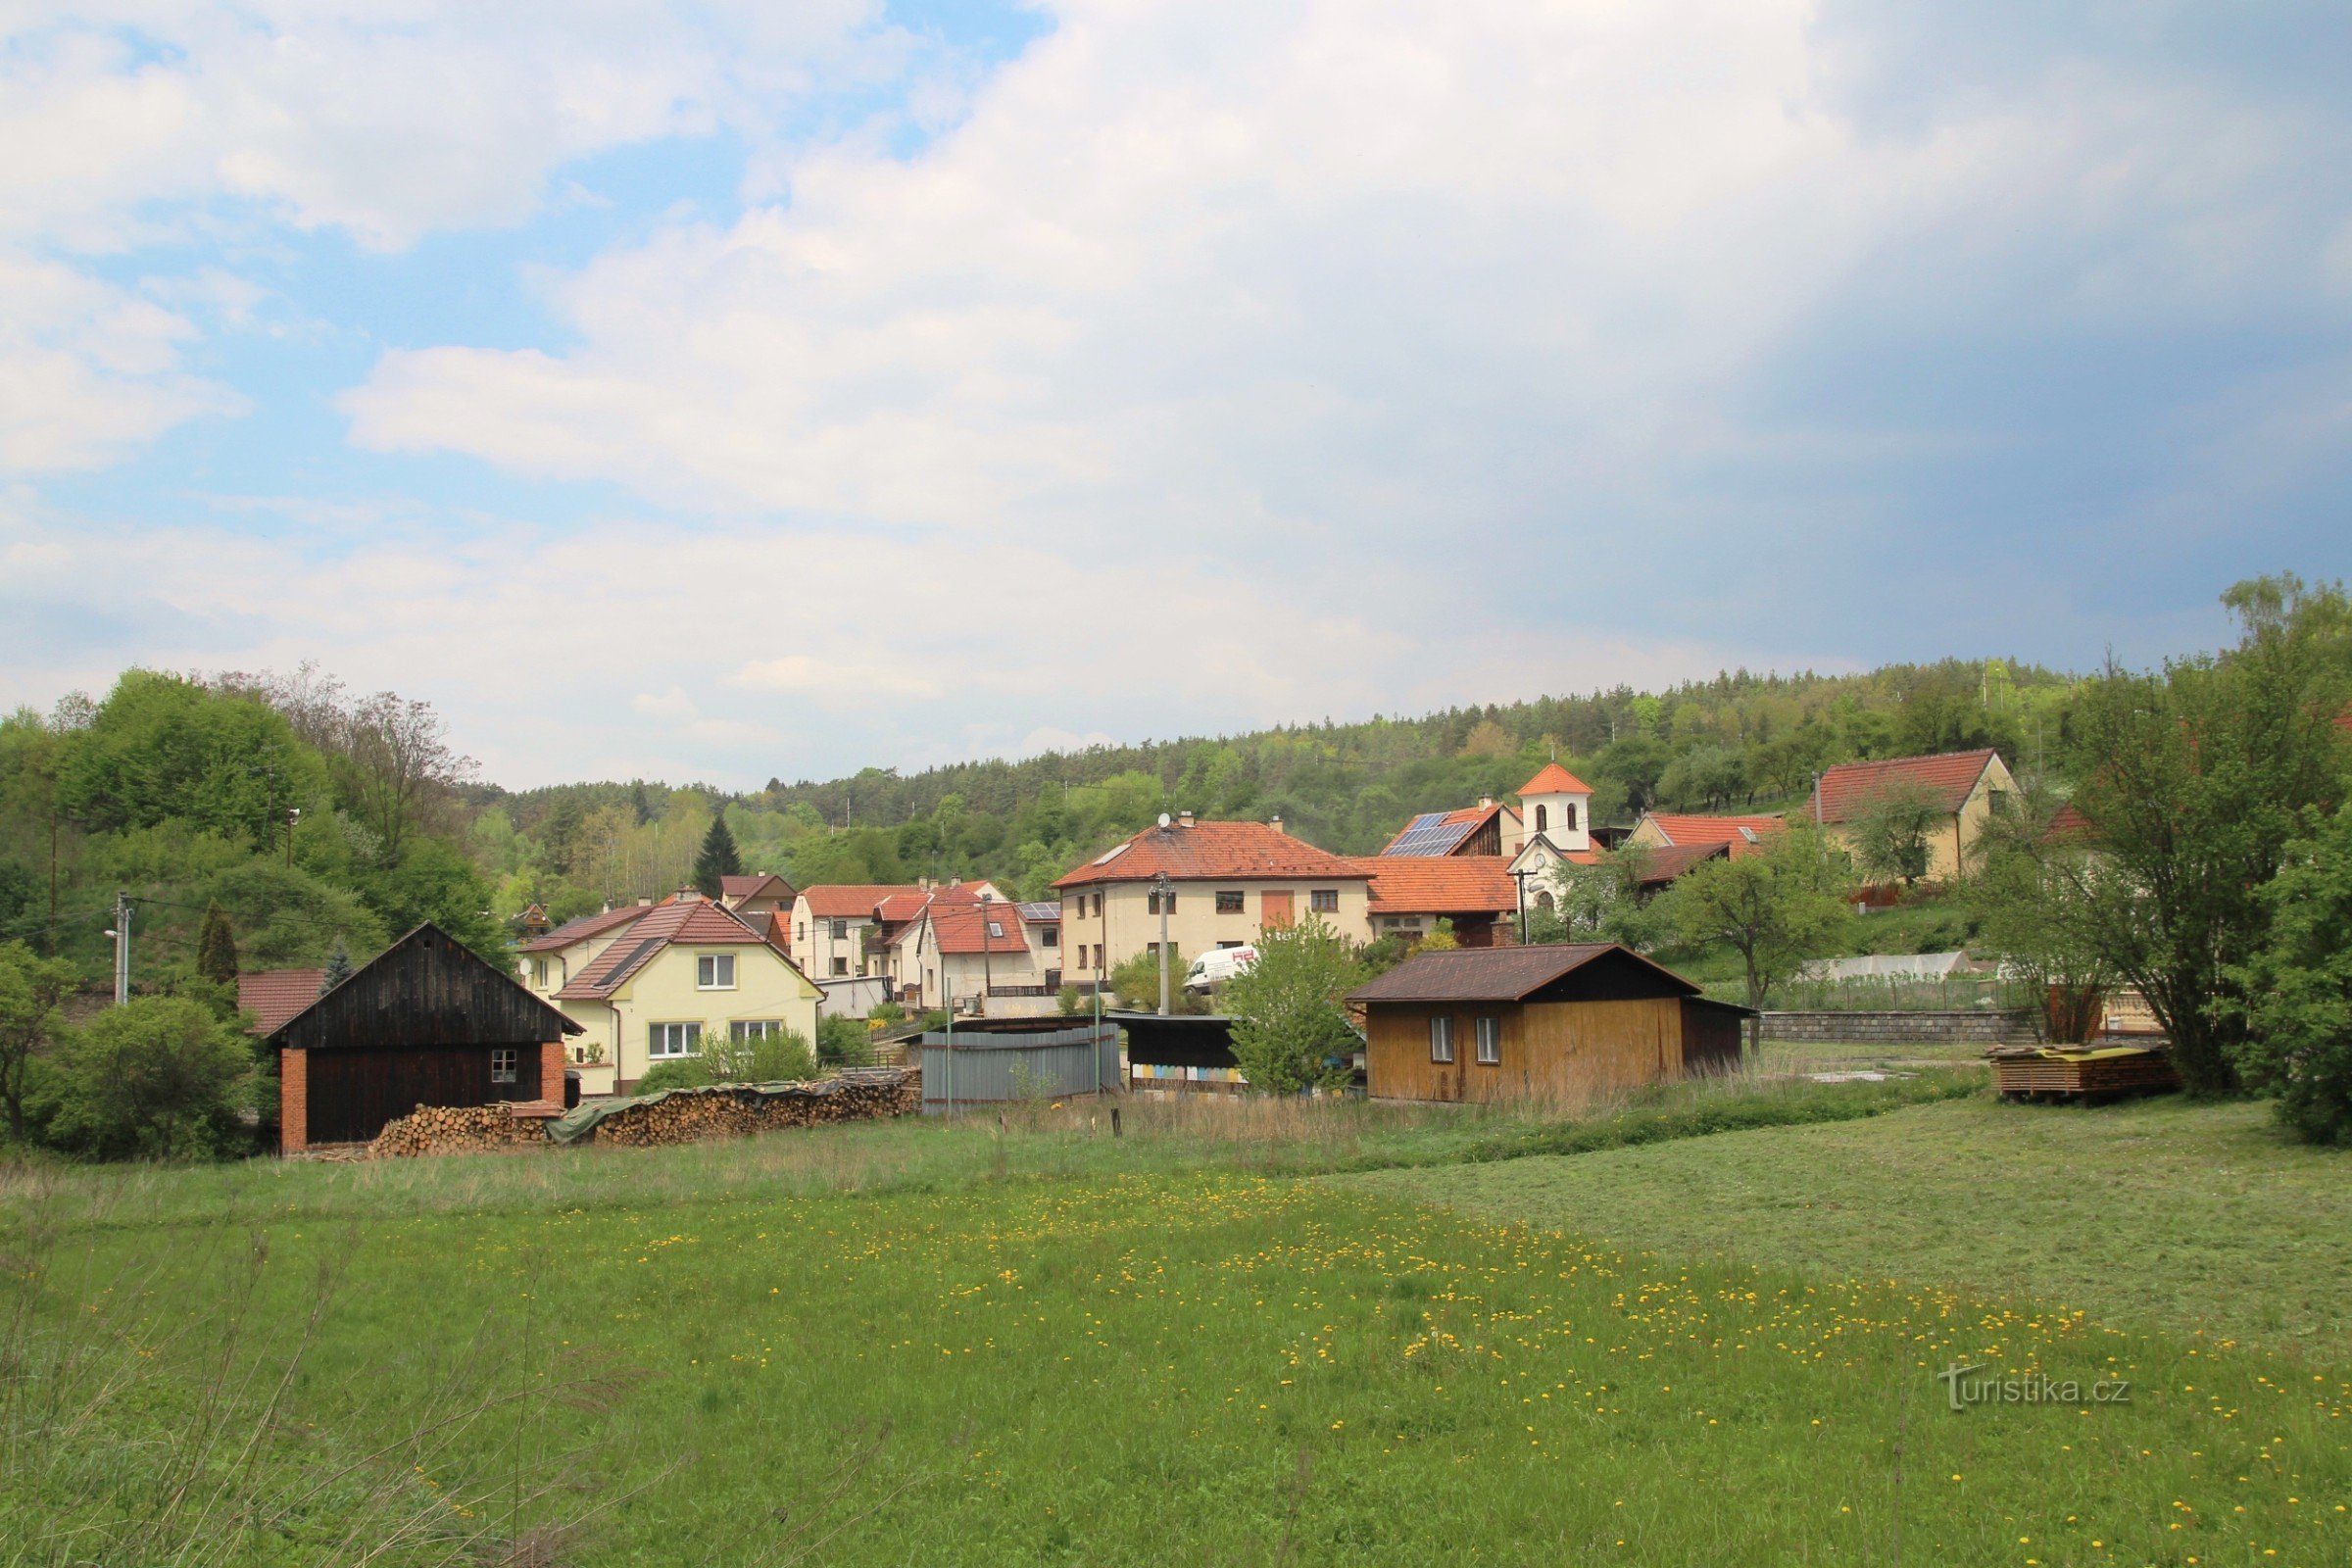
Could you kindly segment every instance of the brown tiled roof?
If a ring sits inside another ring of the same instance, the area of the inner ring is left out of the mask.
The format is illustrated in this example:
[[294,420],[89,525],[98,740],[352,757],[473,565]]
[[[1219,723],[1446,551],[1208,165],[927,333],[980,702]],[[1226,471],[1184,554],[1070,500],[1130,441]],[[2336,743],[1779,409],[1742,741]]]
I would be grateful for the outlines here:
[[1608,942],[1424,952],[1348,995],[1354,1002],[1517,1002],[1607,953],[1619,952],[1668,977],[1689,994],[1695,995],[1700,987],[1636,954]]
[[1639,885],[1644,889],[1664,887],[1703,861],[1731,855],[1733,847],[1728,841],[1712,841],[1657,847],[1644,846]]
[[1780,815],[1718,815],[1663,813],[1653,811],[1644,813],[1645,819],[1657,826],[1672,846],[1720,845],[1744,844],[1747,840],[1742,828],[1757,835],[1785,830],[1787,821]]
[[978,888],[970,883],[936,887],[927,892],[917,889],[895,893],[878,902],[871,912],[884,925],[893,925],[913,920],[927,907],[937,906],[977,904]]
[[628,924],[650,913],[653,906],[632,905],[576,918],[519,946],[518,953],[554,952]]
[[2070,801],[2057,806],[2042,833],[2043,843],[2060,843],[2086,840],[2096,835],[2090,820]]
[[1387,857],[1357,858],[1351,862],[1371,878],[1369,911],[1374,914],[1423,913],[1438,914],[1504,913],[1517,909],[1518,889],[1507,869],[1511,859],[1497,856],[1464,856],[1460,857]]
[[1898,781],[1920,785],[1935,796],[1944,812],[1956,813],[1998,753],[1988,748],[1951,754],[1838,764],[1823,773],[1814,796],[1819,820],[1832,823],[1845,822],[1863,810],[1875,795]]
[[1591,788],[1555,761],[1548,763],[1516,792],[1523,800],[1531,795],[1573,793],[1592,794]]
[[924,890],[913,884],[883,884],[879,885],[821,885],[801,890],[800,897],[808,902],[812,915],[825,918],[873,918],[878,906],[886,899],[902,895],[923,896]]
[[604,1000],[637,973],[662,951],[676,942],[702,946],[770,946],[766,939],[746,921],[714,902],[697,899],[667,902],[644,912],[644,919],[600,955],[594,963],[556,993],[557,1000]]
[[319,997],[324,971],[318,968],[289,968],[238,974],[237,979],[237,1007],[256,1016],[255,1034],[265,1037],[273,1033]]
[[721,877],[721,897],[728,899],[746,899],[758,897],[774,897],[789,902],[795,897],[795,891],[785,879],[772,873],[752,873]]
[[935,904],[926,914],[939,952],[955,955],[977,955],[983,953],[983,923],[994,926],[986,931],[985,951],[1004,955],[1026,954],[1027,946],[1017,906],[995,900],[984,907],[974,903]]
[[1192,825],[1148,828],[1056,880],[1056,889],[1101,883],[1148,881],[1162,871],[1173,880],[1241,880],[1290,878],[1362,881],[1368,875],[1348,861],[1267,824],[1252,822],[1201,822]]

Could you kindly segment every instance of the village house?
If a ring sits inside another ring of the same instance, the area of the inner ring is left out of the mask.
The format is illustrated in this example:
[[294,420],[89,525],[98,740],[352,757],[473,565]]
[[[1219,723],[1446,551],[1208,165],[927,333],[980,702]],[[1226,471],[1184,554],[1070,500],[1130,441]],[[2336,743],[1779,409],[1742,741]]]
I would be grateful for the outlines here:
[[1018,903],[993,900],[933,902],[899,935],[894,944],[893,962],[901,1002],[919,1009],[943,1008],[964,1015],[1034,1016],[1054,1010],[1054,988],[1059,986],[1058,955],[1042,952]]
[[1839,764],[1822,773],[1807,811],[1833,842],[1852,851],[1852,827],[1889,789],[1916,789],[1936,804],[1939,823],[1928,835],[1929,861],[1925,875],[1932,880],[1950,881],[1962,874],[1988,818],[2016,798],[2017,784],[1996,751],[1988,748],[1958,753]]
[[1065,973],[1100,982],[1116,966],[1140,954],[1157,955],[1161,939],[1162,886],[1166,887],[1166,941],[1189,959],[1212,949],[1248,945],[1264,929],[1284,927],[1312,914],[1357,943],[1370,940],[1368,874],[1357,865],[1289,835],[1277,822],[1199,822],[1187,811],[1164,825],[1144,829],[1058,879]]
[[[417,926],[321,996],[314,979],[310,1002],[266,1030],[263,1045],[275,1053],[279,1080],[278,1142],[282,1153],[318,1145],[368,1142],[390,1121],[422,1106],[466,1106],[514,1101],[550,1115],[560,1112],[564,1096],[564,1040],[582,1026],[430,923]],[[276,985],[256,989],[254,1011],[288,1001],[295,982],[285,970]]]
[[1522,841],[1512,851],[1504,869],[1513,882],[1515,898],[1524,898],[1528,911],[1550,910],[1556,906],[1554,888],[1559,874],[1565,865],[1596,863],[1601,853],[1593,838],[1591,817],[1591,787],[1553,760],[1527,781],[1518,794],[1526,826]]
[[820,991],[793,960],[722,905],[684,893],[646,910],[555,992],[551,998],[585,1028],[576,1055],[584,1094],[627,1093],[653,1064],[697,1055],[707,1038],[742,1041],[790,1031],[814,1044]]
[[1510,859],[1499,856],[1411,858],[1385,856],[1356,858],[1352,862],[1370,877],[1367,912],[1374,940],[1395,936],[1413,943],[1431,934],[1440,919],[1449,922],[1456,941],[1465,948],[1482,948],[1515,941],[1519,888],[1509,871]]
[[935,893],[960,890],[959,897],[1001,896],[991,884],[983,880],[968,883],[820,885],[801,890],[793,904],[790,924],[790,952],[808,974],[816,980],[888,975],[890,941]]
[[1422,953],[1349,994],[1348,1001],[1363,1008],[1368,1095],[1376,1099],[1447,1102],[1584,1102],[1592,1096],[1737,1065],[1746,1009],[1703,999],[1696,984],[1617,944],[1592,943]]
[[1739,855],[1756,847],[1765,835],[1786,830],[1786,819],[1776,814],[1720,815],[1659,812],[1643,811],[1627,843],[1654,850],[1717,846]]
[[576,918],[519,945],[515,951],[519,979],[535,995],[546,1001],[594,961],[612,942],[657,906],[648,899]]
[[782,912],[788,916],[797,899],[797,891],[782,877],[769,872],[722,876],[719,901],[723,906],[748,919],[773,912]]

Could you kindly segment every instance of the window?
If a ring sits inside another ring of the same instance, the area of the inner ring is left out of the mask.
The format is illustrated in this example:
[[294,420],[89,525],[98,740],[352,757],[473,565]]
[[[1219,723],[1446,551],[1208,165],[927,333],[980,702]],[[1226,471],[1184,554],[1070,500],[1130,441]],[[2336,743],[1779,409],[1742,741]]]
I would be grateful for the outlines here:
[[1533,808],[1533,825],[1536,832],[1543,833],[1548,829],[1548,817],[1547,807],[1543,804],[1536,804]]
[[1567,807],[1567,829],[1572,834],[1581,831],[1581,808],[1579,803],[1571,803]]
[[659,1059],[683,1057],[697,1054],[700,1045],[701,1025],[698,1021],[681,1023],[655,1023],[649,1025],[649,1056]]
[[731,1042],[741,1043],[773,1039],[781,1036],[784,1032],[784,1022],[774,1019],[755,1019],[751,1020],[735,1020],[730,1023],[729,1030]]
[[705,990],[734,989],[736,985],[736,960],[733,955],[704,955],[698,956],[698,989]]
[[1215,893],[1215,912],[1219,914],[1240,914],[1245,912],[1245,892],[1237,890],[1220,890]]
[[806,922],[802,922],[798,927],[798,933],[796,941],[802,944],[806,944],[808,940],[808,927]]
[[1160,946],[1157,942],[1146,943],[1145,952],[1148,956],[1156,959],[1160,950]]
[[514,1084],[518,1081],[517,1068],[517,1053],[514,1049],[503,1048],[491,1051],[491,1083],[496,1084]]
[[1093,955],[1093,967],[1099,971],[1104,967],[1104,951],[1102,945],[1095,944]]
[[849,972],[849,965],[846,956],[836,956],[831,960],[831,975],[836,976],[847,976]]
[[1004,931],[1001,922],[991,919],[987,924],[987,931],[989,938],[997,940],[1004,939]]
[[1046,949],[1058,949],[1060,931],[1058,925],[1046,925],[1041,927],[1041,946]]
[[544,957],[533,958],[531,966],[532,982],[535,987],[544,989],[548,986],[549,970],[549,960]]
[[1477,1063],[1485,1065],[1500,1065],[1500,1021],[1498,1017],[1483,1016],[1475,1020],[1476,1039],[1475,1046]]
[[1335,913],[1339,910],[1339,892],[1335,889],[1319,889],[1310,891],[1309,900],[1310,912]]
[[1232,940],[1220,940],[1216,945],[1221,950],[1230,950],[1247,945],[1238,939]]
[[1430,1019],[1431,1060],[1435,1063],[1451,1063],[1454,1058],[1452,1018],[1440,1016]]
[[1103,913],[1103,895],[1098,891],[1093,897],[1093,913],[1096,918],[1101,918]]
[[[1154,914],[1162,912],[1163,896],[1155,891],[1147,895],[1147,912]],[[1165,913],[1175,913],[1177,906],[1177,895],[1173,890],[1164,895]]]
[[835,918],[830,921],[830,936],[832,940],[839,941],[847,940],[849,933],[849,921],[845,918]]

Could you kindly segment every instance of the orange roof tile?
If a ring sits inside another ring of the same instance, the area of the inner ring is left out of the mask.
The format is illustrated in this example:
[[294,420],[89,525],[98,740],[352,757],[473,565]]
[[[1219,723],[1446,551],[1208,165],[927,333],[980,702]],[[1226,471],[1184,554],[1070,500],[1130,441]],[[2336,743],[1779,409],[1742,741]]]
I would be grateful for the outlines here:
[[1268,824],[1252,822],[1200,822],[1194,825],[1148,828],[1054,881],[1056,889],[1104,883],[1147,881],[1163,872],[1172,880],[1235,880],[1306,878],[1362,881],[1369,875],[1349,862]]
[[975,903],[938,904],[925,914],[940,953],[954,955],[977,955],[986,952],[1004,955],[1027,954],[1027,946],[1017,906],[994,900],[985,909]]
[[257,1019],[255,1034],[267,1038],[319,998],[324,971],[318,968],[292,968],[241,973],[236,978],[238,1009],[254,1013]]
[[1943,755],[1842,763],[1826,770],[1816,787],[1815,800],[1819,821],[1835,823],[1847,821],[1860,812],[1877,794],[1898,781],[1919,784],[1935,795],[1945,812],[1957,812],[1987,767],[1997,759],[1997,752],[1989,748]]
[[771,946],[765,937],[743,919],[716,903],[698,899],[665,903],[646,912],[643,919],[597,957],[594,963],[555,994],[558,1000],[604,1000],[633,976],[664,949],[679,942],[702,946]]
[[1650,811],[1643,815],[1665,835],[1668,844],[1676,847],[1743,844],[1748,840],[1744,829],[1757,835],[1785,830],[1787,823],[1783,816],[1762,814],[1740,815],[1723,815],[1665,813]]
[[880,885],[821,885],[801,890],[800,898],[807,900],[813,916],[829,918],[850,917],[872,918],[878,906],[886,899],[900,895],[921,896],[923,891],[919,886],[908,884],[884,884]]
[[1531,795],[1574,793],[1592,794],[1591,788],[1555,761],[1548,763],[1516,792],[1523,799]]
[[1372,878],[1369,890],[1371,913],[1489,914],[1512,911],[1517,908],[1518,889],[1508,871],[1509,858],[1496,856],[1430,857],[1390,857],[1356,858],[1352,863]]
[[576,918],[555,928],[539,937],[520,945],[517,951],[524,953],[554,952],[628,924],[648,914],[653,906],[631,905]]

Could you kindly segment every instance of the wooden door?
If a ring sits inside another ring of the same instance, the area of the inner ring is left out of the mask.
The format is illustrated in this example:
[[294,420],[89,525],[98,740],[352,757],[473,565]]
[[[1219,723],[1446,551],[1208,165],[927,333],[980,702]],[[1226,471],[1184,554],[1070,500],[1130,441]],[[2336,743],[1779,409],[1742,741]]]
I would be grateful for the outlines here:
[[1261,928],[1269,929],[1287,927],[1294,922],[1294,893],[1287,891],[1266,891],[1261,894]]

